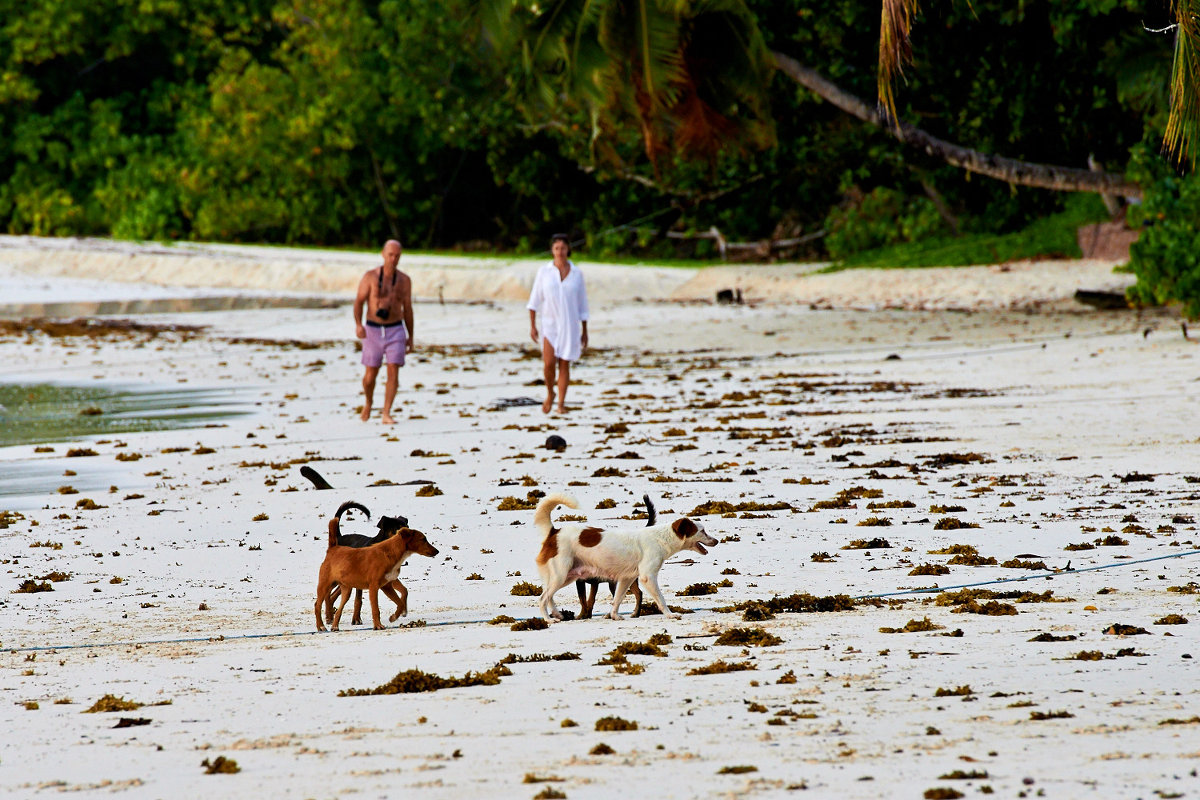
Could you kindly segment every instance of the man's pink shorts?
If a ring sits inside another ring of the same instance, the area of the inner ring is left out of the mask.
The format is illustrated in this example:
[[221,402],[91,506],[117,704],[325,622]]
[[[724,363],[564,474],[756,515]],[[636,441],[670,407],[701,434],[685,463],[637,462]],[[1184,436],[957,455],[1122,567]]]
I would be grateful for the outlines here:
[[385,357],[388,363],[403,366],[405,362],[405,353],[407,342],[407,330],[403,322],[382,326],[367,322],[365,326],[365,337],[362,343],[362,364],[368,367],[377,368],[381,366]]

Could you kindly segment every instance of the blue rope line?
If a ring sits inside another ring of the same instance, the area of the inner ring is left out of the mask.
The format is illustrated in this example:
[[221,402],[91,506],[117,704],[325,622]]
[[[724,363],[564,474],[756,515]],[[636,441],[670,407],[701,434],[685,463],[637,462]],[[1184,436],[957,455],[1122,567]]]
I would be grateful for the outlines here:
[[1165,555],[1136,560],[1051,572],[941,587],[931,587],[909,590],[856,596],[852,599],[873,599],[918,594],[940,593],[945,591],[1044,579],[1073,574],[1134,565],[1187,556],[1200,554],[1200,550],[1191,550]]
[[[854,596],[855,601],[921,594],[934,594],[946,591],[1066,576],[1080,573],[1134,565],[1200,554],[1200,550],[1190,550],[1166,555],[1068,570],[940,587],[933,587]],[[100,648],[104,647],[139,646],[262,639],[316,635],[321,632],[315,631],[290,631],[271,633],[224,635],[139,641],[87,643],[79,644],[0,648],[0,653],[11,653]],[[476,619],[472,620],[452,620],[426,623],[420,627],[437,627],[486,624],[491,620]],[[347,629],[341,633],[364,633],[371,629]],[[688,608],[689,612],[708,612],[712,609]]]

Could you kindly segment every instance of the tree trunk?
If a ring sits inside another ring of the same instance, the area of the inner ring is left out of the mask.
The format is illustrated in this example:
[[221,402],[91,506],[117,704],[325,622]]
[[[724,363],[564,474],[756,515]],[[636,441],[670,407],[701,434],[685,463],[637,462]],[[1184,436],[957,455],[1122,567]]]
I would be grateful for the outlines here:
[[889,131],[898,139],[952,165],[1009,183],[1061,191],[1090,192],[1136,198],[1142,197],[1141,187],[1126,180],[1124,175],[1026,162],[983,153],[944,141],[906,123],[889,125],[878,112],[858,97],[845,91],[815,71],[778,52],[773,52],[777,67],[789,77],[847,113]]

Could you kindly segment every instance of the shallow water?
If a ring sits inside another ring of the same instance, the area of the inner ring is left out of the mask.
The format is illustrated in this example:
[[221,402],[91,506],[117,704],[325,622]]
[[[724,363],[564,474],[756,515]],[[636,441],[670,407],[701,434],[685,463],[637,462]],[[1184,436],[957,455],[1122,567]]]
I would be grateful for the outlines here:
[[250,413],[251,405],[243,391],[232,389],[182,389],[144,388],[124,386],[0,383],[0,447],[16,445],[66,441],[75,439],[134,432],[189,428]]
[[[188,389],[110,385],[72,385],[37,383],[0,383],[0,447],[89,439],[126,433],[199,427],[252,412],[254,406],[247,389]],[[82,495],[91,494],[97,502],[103,503],[112,486],[119,485],[121,491],[143,489],[152,483],[138,468],[105,459],[65,457],[69,447],[57,446],[51,454],[32,459],[0,460],[0,508],[24,510],[43,506],[46,496],[67,482]],[[68,478],[63,477],[67,468],[75,473]]]

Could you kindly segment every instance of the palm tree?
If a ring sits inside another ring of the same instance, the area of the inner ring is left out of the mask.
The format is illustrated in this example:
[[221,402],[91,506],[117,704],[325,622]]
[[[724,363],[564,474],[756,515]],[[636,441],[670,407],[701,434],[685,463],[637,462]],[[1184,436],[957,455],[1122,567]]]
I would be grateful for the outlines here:
[[600,146],[605,133],[632,122],[640,132],[646,155],[654,165],[664,156],[677,152],[692,156],[711,157],[731,141],[759,148],[773,142],[773,127],[762,88],[768,84],[774,66],[754,19],[741,0],[555,0],[549,2],[494,0],[484,3],[490,24],[484,26],[495,40],[520,50],[525,80],[520,92],[524,102],[551,116],[560,111],[565,98],[582,106],[590,121],[592,147]]
[[[872,106],[788,55],[767,49],[753,15],[740,0],[480,0],[488,13],[486,27],[498,41],[506,40],[521,48],[527,82],[523,96],[539,98],[548,109],[560,105],[562,81],[566,81],[566,96],[580,101],[592,121],[592,145],[598,147],[604,133],[632,120],[641,132],[645,150],[652,162],[673,151],[686,156],[710,156],[731,141],[760,147],[771,141],[772,127],[765,106],[765,89],[773,68],[860,120],[888,129],[899,140],[958,167],[1013,184],[1060,190],[1140,197],[1142,189],[1119,174],[1026,162],[989,154],[941,140],[896,118],[893,82],[911,54],[909,34],[917,0],[882,0],[877,106]],[[1200,0],[1173,0],[1172,11],[1178,23],[1166,148],[1194,163],[1200,130]]]

